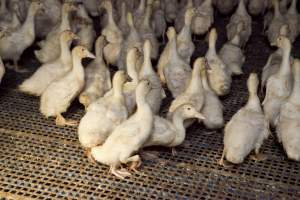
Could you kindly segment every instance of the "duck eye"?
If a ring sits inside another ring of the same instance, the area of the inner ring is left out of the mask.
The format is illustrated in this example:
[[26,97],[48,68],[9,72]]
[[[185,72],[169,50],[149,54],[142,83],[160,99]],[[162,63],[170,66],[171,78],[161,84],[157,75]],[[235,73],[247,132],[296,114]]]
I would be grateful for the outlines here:
[[187,110],[191,110],[190,106],[189,108],[188,106]]

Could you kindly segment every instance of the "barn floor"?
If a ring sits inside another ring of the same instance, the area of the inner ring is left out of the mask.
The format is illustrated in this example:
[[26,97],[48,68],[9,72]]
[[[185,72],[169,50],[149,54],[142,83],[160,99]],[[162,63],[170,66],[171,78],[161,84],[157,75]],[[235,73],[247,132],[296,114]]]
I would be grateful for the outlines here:
[[[32,50],[28,50],[22,60],[23,64],[31,69],[31,73],[21,75],[8,71],[0,87],[0,143],[1,147],[0,156],[0,198],[5,199],[109,199],[115,198],[124,199],[300,199],[300,163],[292,162],[287,159],[283,150],[274,137],[270,137],[262,147],[262,152],[268,156],[267,161],[257,162],[247,159],[243,164],[229,168],[224,168],[216,164],[222,153],[223,130],[214,131],[205,129],[202,124],[195,124],[187,130],[186,144],[177,148],[178,156],[173,157],[169,148],[147,148],[145,152],[157,153],[158,158],[144,158],[139,172],[124,180],[118,179],[108,173],[108,167],[100,164],[94,165],[89,163],[84,155],[77,138],[76,128],[60,128],[55,126],[53,119],[44,119],[39,112],[39,99],[17,92],[16,86],[20,83],[34,71],[34,59],[26,60],[25,58],[32,57]],[[244,68],[245,75],[234,77],[230,94],[222,99],[225,109],[225,118],[227,122],[231,117],[247,100],[246,80],[250,72],[260,72],[272,50],[268,46],[266,39],[262,34],[262,18],[258,17],[253,20],[253,34],[245,50],[247,58]],[[225,42],[225,26],[230,18],[218,19],[215,25],[219,31],[218,48]],[[67,118],[80,119],[84,112],[82,106],[76,101],[65,115]],[[204,55],[208,46],[202,41],[197,42],[195,57]],[[299,52],[300,48],[299,39],[294,46],[293,52]],[[170,102],[170,98],[164,102],[164,110]]]

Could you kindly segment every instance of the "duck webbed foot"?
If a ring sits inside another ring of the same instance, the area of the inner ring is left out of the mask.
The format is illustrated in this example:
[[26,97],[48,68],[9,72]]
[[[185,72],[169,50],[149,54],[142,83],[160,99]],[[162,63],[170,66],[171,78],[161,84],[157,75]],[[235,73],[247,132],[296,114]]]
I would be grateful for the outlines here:
[[55,121],[57,126],[76,126],[78,125],[78,121],[76,120],[67,120],[60,114],[58,115],[57,116]]

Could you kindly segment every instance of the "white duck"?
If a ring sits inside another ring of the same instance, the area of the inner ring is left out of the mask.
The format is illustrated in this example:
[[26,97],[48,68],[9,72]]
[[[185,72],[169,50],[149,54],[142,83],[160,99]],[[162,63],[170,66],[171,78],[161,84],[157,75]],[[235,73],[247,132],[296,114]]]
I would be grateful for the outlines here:
[[60,54],[59,41],[60,33],[66,30],[71,30],[70,19],[70,14],[71,12],[76,10],[77,8],[73,5],[69,3],[64,3],[62,7],[61,22],[55,27],[52,30],[47,36],[45,40],[39,43],[39,44],[41,48],[42,49],[34,51],[34,53],[37,59],[42,63],[46,63],[54,60],[58,58]]
[[237,26],[237,31],[235,36],[230,40],[224,44],[219,52],[219,54],[220,58],[231,72],[231,73],[235,75],[239,75],[243,73],[242,70],[242,65],[243,65],[245,61],[245,57],[241,48],[241,43],[240,34],[243,29],[243,22],[240,22]]
[[223,106],[217,95],[215,93],[211,88],[208,82],[207,72],[206,68],[202,69],[201,70],[201,75],[202,83],[204,91],[204,104],[201,112],[204,116],[206,118],[202,120],[206,128],[213,129],[218,129],[223,127],[224,125],[223,110]]
[[277,46],[282,50],[283,54],[282,61],[279,69],[277,73],[271,76],[267,81],[265,98],[263,102],[264,111],[267,118],[271,126],[275,126],[278,119],[280,108],[282,104],[290,94],[292,89],[292,74],[290,64],[290,60],[291,44],[288,38],[284,37],[285,36],[280,36],[277,40]]
[[[92,51],[94,40],[95,42],[96,34],[93,24],[93,20],[88,16],[88,14],[83,5],[79,5],[77,11],[77,16],[78,14],[77,20],[74,20],[73,23],[76,27],[77,28],[76,32],[80,39],[77,44],[78,45],[84,46],[90,51]],[[76,23],[77,21],[77,25]]]
[[35,39],[35,24],[34,20],[36,15],[39,10],[40,12],[42,8],[42,4],[38,2],[32,2],[29,9],[28,14],[24,23],[18,28],[0,39],[0,55],[3,60],[13,60],[14,64],[14,69],[18,72],[23,72],[28,70],[21,70],[18,65],[18,61],[24,50],[28,48],[28,47],[32,45]]
[[289,38],[291,42],[292,43],[293,43],[299,34],[300,30],[300,16],[297,10],[297,0],[292,0],[292,2],[286,14],[285,13],[285,18],[287,21],[288,26],[290,31]]
[[195,49],[195,46],[192,40],[192,35],[191,28],[192,20],[195,14],[195,9],[190,8],[192,9],[187,9],[184,18],[185,18],[183,27],[177,36],[177,47],[179,55],[188,63],[190,63],[190,60],[193,53]]
[[167,33],[169,40],[169,47],[168,44],[165,48],[166,51],[162,53],[161,57],[160,58],[158,66],[158,70],[161,80],[166,83],[174,98],[176,98],[179,94],[183,93],[188,84],[189,81],[191,76],[191,68],[188,63],[185,62],[179,55],[177,49],[177,41],[176,32],[174,27],[169,27]]
[[107,64],[111,64],[113,65],[117,64],[120,55],[123,38],[122,32],[121,31],[117,25],[114,19],[113,14],[114,16],[112,2],[108,0],[106,0],[101,3],[101,7],[105,8],[108,16],[108,22],[106,26],[102,29],[102,34],[108,42],[104,49],[104,57],[107,63]]
[[105,40],[104,36],[99,36],[96,41],[95,43],[95,47],[96,57],[85,69],[85,85],[83,91],[80,95],[79,98],[79,102],[85,106],[86,109],[92,102],[93,102],[104,95],[107,91],[111,89],[111,83],[110,72],[106,65],[104,60],[103,57],[103,50],[104,46],[108,43]]
[[61,33],[60,38],[60,42],[61,54],[59,58],[54,61],[41,65],[39,69],[30,77],[23,82],[19,87],[19,90],[26,93],[37,96],[41,96],[46,89],[55,79],[59,79],[67,73],[72,69],[72,58],[70,48],[71,44],[73,40],[79,39],[79,37],[70,31],[67,30]]
[[208,76],[210,85],[216,94],[220,96],[228,94],[229,92],[232,80],[231,77],[230,72],[224,63],[219,57],[217,54],[216,49],[217,33],[215,28],[212,28],[209,34],[209,48],[207,52],[205,57],[206,57],[208,64],[210,68],[208,71]]
[[249,15],[245,6],[244,0],[240,0],[238,7],[235,13],[231,16],[230,21],[227,25],[226,27],[227,35],[228,40],[232,40],[233,36],[234,38],[237,33],[238,29],[238,24],[242,22],[243,24],[243,29],[240,33],[241,46],[243,46],[246,44],[250,37],[252,32],[252,20],[250,15]]
[[[175,109],[171,120],[168,120],[164,118],[157,116],[154,117],[154,126],[151,132],[151,134],[149,138],[145,144],[144,143],[143,147],[154,146],[163,146],[170,147],[174,148],[174,147],[178,146],[184,142],[186,134],[186,129],[184,126],[184,121],[188,119],[196,118],[200,120],[204,119],[203,115],[196,110],[192,105],[186,104],[184,104]],[[173,156],[175,152],[173,148],[172,150]]]
[[224,165],[224,157],[230,162],[236,164],[242,163],[247,155],[253,150],[254,150],[257,157],[259,156],[259,152],[260,148],[264,141],[268,136],[270,132],[268,123],[263,113],[259,99],[257,95],[257,91],[259,82],[256,74],[251,73],[249,77],[247,84],[248,85],[249,97],[247,104],[238,111],[226,125],[224,132],[224,148],[221,160],[220,159],[219,164]]
[[159,44],[154,31],[152,27],[151,20],[153,9],[153,0],[149,0],[149,1],[146,7],[145,13],[143,16],[141,23],[138,27],[139,32],[141,37],[142,37],[143,41],[148,40],[151,42],[152,49],[151,54],[151,58],[156,59],[158,58],[159,48]]
[[192,32],[195,34],[201,35],[206,33],[214,22],[214,10],[212,4],[212,0],[204,0],[204,1],[200,6],[196,8],[196,13],[193,19],[192,26]]
[[83,58],[89,57],[90,58],[95,58],[95,56],[91,53],[84,47],[80,46],[76,46],[72,51],[72,55],[73,67],[71,71],[61,78],[54,81],[50,84],[41,96],[40,109],[43,115],[47,118],[51,116],[56,117],[56,125],[62,126],[67,125],[73,126],[78,124],[73,120],[66,120],[62,115],[62,113],[66,112],[71,103],[77,96],[80,93],[84,86],[84,70],[81,62]]
[[166,97],[165,93],[163,89],[159,78],[157,74],[153,69],[153,67],[151,61],[151,52],[152,48],[151,43],[148,39],[144,43],[143,49],[144,59],[143,63],[139,72],[139,79],[142,80],[146,80],[150,81],[152,88],[148,94],[146,98],[146,99],[152,110],[155,115],[159,112],[162,100],[162,99]]
[[288,158],[296,161],[300,161],[300,149],[299,147],[300,137],[299,133],[300,129],[300,123],[299,125],[300,117],[300,101],[299,103],[300,95],[300,63],[299,59],[295,59],[293,64],[294,82],[294,86],[291,95],[281,107],[280,112],[278,123],[276,128],[278,140],[283,146],[285,151],[288,156]]
[[[272,0],[274,8],[274,15],[272,20],[271,21],[269,27],[268,25],[267,35],[269,42],[271,46],[275,46],[276,45],[276,41],[279,36],[279,35],[283,35],[280,32],[281,27],[287,24],[285,20],[283,15],[281,13],[279,9],[279,4],[278,0]],[[285,36],[287,36],[286,34]]]
[[249,12],[251,15],[255,15],[255,16],[257,15],[264,14],[266,7],[267,9],[268,3],[269,0],[248,0],[248,8]]
[[133,22],[133,18],[131,12],[128,12],[127,15],[127,21],[130,28],[130,32],[129,33],[125,39],[122,44],[120,55],[118,59],[118,68],[122,70],[125,70],[126,68],[126,58],[129,50],[133,48],[136,48],[140,51],[138,52],[142,52],[143,41],[135,26]]
[[149,92],[151,88],[151,85],[149,81],[141,81],[138,86],[136,90],[137,111],[133,115],[118,126],[114,130],[102,146],[98,146],[91,149],[91,154],[94,159],[99,162],[110,166],[110,172],[116,176],[122,179],[131,174],[125,169],[118,169],[121,164],[127,164],[131,163],[129,168],[134,170],[141,165],[141,159],[139,155],[135,154],[143,146],[150,136],[153,128],[153,123],[154,119],[153,114],[149,105],[146,100],[146,96]]
[[88,150],[93,147],[103,144],[107,138],[115,128],[125,120],[127,119],[128,115],[127,109],[125,103],[125,98],[123,92],[123,86],[126,80],[126,73],[123,71],[117,71],[114,76],[113,81],[113,87],[110,94],[98,99],[89,106],[86,113],[80,121],[78,129],[78,133],[79,141],[82,146]]
[[205,68],[206,62],[205,58],[200,57],[195,60],[192,73],[191,78],[188,85],[184,91],[184,92],[180,94],[173,100],[169,109],[169,114],[173,114],[176,109],[182,105],[187,104],[191,105],[197,110],[195,111],[199,111],[201,110],[204,103],[204,92],[201,79],[201,75],[200,73],[202,68]]

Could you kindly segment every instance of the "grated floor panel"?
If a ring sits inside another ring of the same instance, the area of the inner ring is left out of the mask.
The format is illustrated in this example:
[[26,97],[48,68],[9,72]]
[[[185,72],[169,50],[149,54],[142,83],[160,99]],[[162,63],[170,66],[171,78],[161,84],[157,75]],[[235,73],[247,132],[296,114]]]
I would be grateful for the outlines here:
[[[89,163],[85,157],[77,139],[76,129],[67,127],[61,128],[55,126],[53,119],[45,119],[39,112],[39,99],[18,92],[15,87],[31,74],[20,75],[8,71],[0,87],[0,143],[2,151],[0,153],[0,196],[4,199],[300,199],[300,164],[287,160],[283,150],[274,137],[270,137],[263,146],[262,151],[269,157],[265,162],[256,162],[248,159],[241,165],[230,168],[223,168],[216,164],[222,153],[222,146],[223,135],[222,130],[211,131],[206,129],[201,125],[195,124],[187,130],[187,136],[185,144],[178,148],[178,155],[174,158],[168,148],[146,148],[145,152],[155,152],[159,158],[151,159],[145,159],[139,172],[125,180],[120,180],[108,174],[108,167],[99,164],[95,165]],[[247,100],[246,80],[250,72],[255,71],[260,73],[262,68],[271,52],[261,31],[262,29],[261,18],[256,18],[253,23],[253,34],[245,50],[247,58],[244,69],[245,74],[233,79],[231,94],[222,99],[225,109],[225,116],[226,122]],[[84,112],[82,107],[75,101],[65,116],[74,119],[80,119]],[[204,41],[198,41],[195,57],[205,54],[207,47]],[[223,30],[228,18],[216,21],[217,30]],[[218,47],[227,39],[222,31],[219,36]],[[294,52],[300,49],[300,41],[296,41]],[[164,101],[164,109],[170,104],[169,98]],[[33,70],[31,61],[27,63],[23,62]]]

